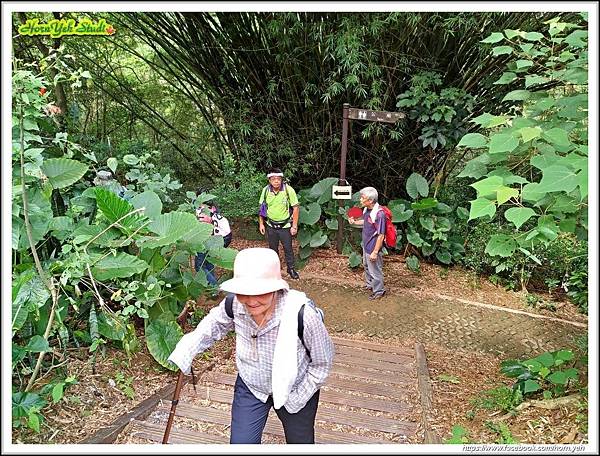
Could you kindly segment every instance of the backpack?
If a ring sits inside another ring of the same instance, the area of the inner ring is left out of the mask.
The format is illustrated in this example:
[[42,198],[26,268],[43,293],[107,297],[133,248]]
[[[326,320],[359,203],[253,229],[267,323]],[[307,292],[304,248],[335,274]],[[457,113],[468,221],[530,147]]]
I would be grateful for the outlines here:
[[384,241],[385,247],[390,248],[395,248],[397,243],[397,235],[396,228],[392,221],[392,214],[390,210],[387,206],[380,205],[379,208],[383,211],[385,219],[385,236]]
[[397,243],[397,235],[396,228],[392,221],[392,214],[390,210],[387,206],[380,206],[385,215],[385,246],[389,248],[395,248]]
[[[324,320],[324,314],[323,310],[315,305],[313,301],[309,299],[307,303],[301,306],[298,312],[298,337],[302,343],[307,352],[310,358],[310,352],[306,346],[304,340],[304,323],[303,319],[305,306],[307,304],[313,308],[317,313],[320,317],[323,322]],[[225,305],[225,310],[227,315],[232,319],[234,318],[233,307],[233,301],[235,294],[230,293],[226,296]]]

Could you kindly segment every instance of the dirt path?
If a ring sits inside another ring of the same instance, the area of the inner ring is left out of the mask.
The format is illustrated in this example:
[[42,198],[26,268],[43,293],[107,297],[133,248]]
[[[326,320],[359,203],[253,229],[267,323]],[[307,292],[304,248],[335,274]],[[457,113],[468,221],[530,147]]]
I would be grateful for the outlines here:
[[398,337],[409,337],[425,342],[433,342],[451,349],[462,349],[479,352],[486,352],[502,357],[536,356],[542,352],[574,347],[576,338],[587,333],[587,324],[533,314],[457,299],[445,298],[419,300],[409,294],[389,293],[382,299],[374,302],[367,299],[368,294],[355,286],[335,284],[329,279],[315,280],[315,276],[304,274],[302,280],[292,282],[293,287],[305,292],[325,311],[327,324],[334,332],[357,333],[381,338]]

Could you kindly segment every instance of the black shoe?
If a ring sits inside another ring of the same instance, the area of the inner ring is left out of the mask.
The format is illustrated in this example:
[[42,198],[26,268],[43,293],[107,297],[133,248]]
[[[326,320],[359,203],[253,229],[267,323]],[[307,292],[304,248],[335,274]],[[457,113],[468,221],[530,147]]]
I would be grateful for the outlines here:
[[298,273],[293,269],[289,269],[288,272],[288,273],[292,279],[296,279],[296,280],[300,278]]

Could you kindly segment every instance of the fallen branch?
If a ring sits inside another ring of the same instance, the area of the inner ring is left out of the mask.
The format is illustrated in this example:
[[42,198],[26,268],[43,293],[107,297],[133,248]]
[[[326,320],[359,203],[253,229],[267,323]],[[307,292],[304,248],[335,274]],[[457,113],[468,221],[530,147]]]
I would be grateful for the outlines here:
[[542,400],[533,400],[521,403],[512,411],[497,419],[499,421],[505,420],[515,415],[514,412],[519,412],[528,408],[533,407],[552,410],[567,406],[578,406],[582,399],[581,394],[575,394],[567,396],[552,399]]

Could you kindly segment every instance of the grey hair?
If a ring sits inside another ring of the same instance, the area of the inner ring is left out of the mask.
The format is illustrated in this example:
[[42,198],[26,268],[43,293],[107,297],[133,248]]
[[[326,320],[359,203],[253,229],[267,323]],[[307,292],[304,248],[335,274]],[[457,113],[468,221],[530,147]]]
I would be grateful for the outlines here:
[[372,187],[366,187],[362,189],[361,189],[359,193],[361,195],[362,195],[369,200],[375,203],[379,202],[378,201],[378,193],[376,189]]

